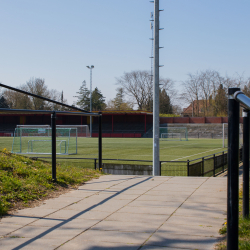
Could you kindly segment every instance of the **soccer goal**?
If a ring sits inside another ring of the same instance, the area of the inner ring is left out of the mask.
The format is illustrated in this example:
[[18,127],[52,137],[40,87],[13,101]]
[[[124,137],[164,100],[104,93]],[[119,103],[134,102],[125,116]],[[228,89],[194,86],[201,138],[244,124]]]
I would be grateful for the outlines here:
[[160,130],[159,132],[161,140],[175,140],[186,141],[188,140],[188,136],[187,127],[160,127],[159,130]]
[[[36,126],[34,127],[28,126],[30,127],[18,127],[15,129],[12,147],[12,153],[25,154],[52,154],[52,129],[49,127],[40,127]],[[56,150],[57,154],[67,154],[65,155],[73,154],[77,154],[77,135],[76,128],[56,128]]]
[[181,140],[181,133],[161,133],[161,140]]

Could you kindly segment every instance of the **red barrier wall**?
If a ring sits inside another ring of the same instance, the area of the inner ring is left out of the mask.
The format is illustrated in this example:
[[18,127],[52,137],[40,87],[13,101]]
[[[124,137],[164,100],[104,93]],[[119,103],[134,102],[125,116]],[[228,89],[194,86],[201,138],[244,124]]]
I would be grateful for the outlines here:
[[205,121],[206,119],[205,123],[222,123],[222,117],[205,117]]
[[189,117],[189,123],[205,123],[206,121],[205,117]]

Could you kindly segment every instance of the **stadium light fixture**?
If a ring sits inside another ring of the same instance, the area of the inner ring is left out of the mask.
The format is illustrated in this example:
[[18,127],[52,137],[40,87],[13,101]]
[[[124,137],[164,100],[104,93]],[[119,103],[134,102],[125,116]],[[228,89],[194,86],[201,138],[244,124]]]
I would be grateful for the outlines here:
[[[90,112],[92,112],[92,70],[94,67],[94,65],[90,65],[92,66],[86,66],[89,70],[90,68]],[[92,118],[90,115],[90,137],[92,137]]]

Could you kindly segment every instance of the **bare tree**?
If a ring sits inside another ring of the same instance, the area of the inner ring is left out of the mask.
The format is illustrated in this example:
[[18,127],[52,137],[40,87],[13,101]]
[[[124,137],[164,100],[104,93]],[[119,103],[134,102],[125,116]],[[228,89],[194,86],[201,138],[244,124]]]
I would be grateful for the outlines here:
[[119,78],[115,79],[118,81],[117,82],[116,84],[121,86],[124,90],[125,93],[129,96],[133,97],[133,98],[138,106],[139,109],[142,110],[149,105],[152,100],[152,87],[150,72],[148,71],[133,71],[131,72],[125,72],[123,76]]
[[198,74],[194,75],[190,73],[189,72],[188,77],[189,79],[182,83],[184,90],[184,92],[182,92],[181,97],[182,98],[192,105],[192,116],[199,116],[199,100],[201,92],[200,83],[199,79]]
[[[153,107],[153,86],[151,74],[149,71],[134,71],[130,72],[125,72],[123,76],[116,79],[117,80],[116,84],[120,86],[124,89],[124,93],[133,99],[136,104],[138,105],[138,109],[152,111]],[[171,79],[167,79],[161,78],[160,81],[160,89],[163,90],[163,88],[170,97],[172,97],[174,93],[174,89],[173,87],[174,83]]]
[[[55,105],[49,102],[43,100],[36,97],[32,97],[21,93],[6,89],[2,93],[8,104],[10,108],[23,109],[47,110],[60,110],[63,108],[59,106],[61,105]],[[33,94],[41,96],[61,102],[61,97],[60,93],[56,90],[49,90],[45,83],[44,79],[38,78],[31,78],[27,83],[19,86],[18,88],[25,91],[29,92]],[[68,101],[64,100],[64,104]]]
[[199,73],[199,78],[201,89],[201,97],[203,104],[203,108],[204,116],[211,115],[213,114],[213,102],[215,99],[216,94],[218,89],[220,85],[223,81],[223,79],[217,71],[211,70],[207,70]]
[[249,97],[250,97],[250,78],[248,78],[245,83],[243,88],[242,92]]

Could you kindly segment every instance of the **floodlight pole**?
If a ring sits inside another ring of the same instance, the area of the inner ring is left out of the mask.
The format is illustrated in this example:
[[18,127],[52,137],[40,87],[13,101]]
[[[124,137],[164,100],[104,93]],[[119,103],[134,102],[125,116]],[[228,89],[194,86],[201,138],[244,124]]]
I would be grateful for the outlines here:
[[[94,67],[94,65],[90,65],[92,66],[86,66],[89,70],[90,68],[90,112],[92,112],[92,70]],[[92,116],[90,116],[90,137],[92,137]]]
[[159,176],[160,174],[159,150],[159,0],[154,0],[154,66],[153,87],[153,175],[155,176]]

